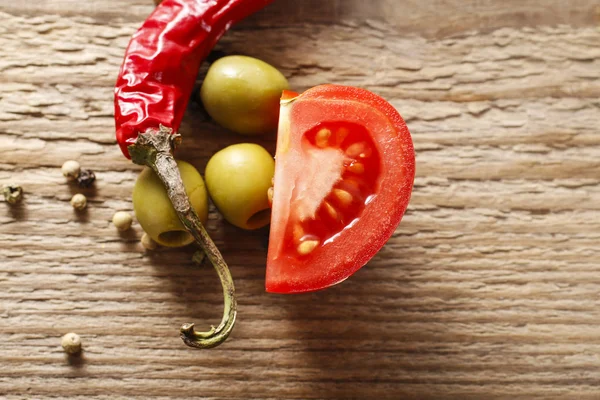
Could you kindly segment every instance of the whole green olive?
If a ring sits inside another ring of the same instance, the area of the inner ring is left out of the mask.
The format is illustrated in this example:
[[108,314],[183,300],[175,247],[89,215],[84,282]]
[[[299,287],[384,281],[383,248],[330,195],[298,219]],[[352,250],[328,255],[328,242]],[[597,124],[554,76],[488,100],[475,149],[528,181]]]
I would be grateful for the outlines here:
[[204,106],[209,115],[220,125],[237,133],[248,135],[262,134],[275,131],[278,123],[279,109],[279,101],[283,90],[289,88],[286,78],[274,67],[260,60],[245,56],[226,56],[218,60],[210,66],[201,88],[200,95]]
[[229,146],[213,155],[206,166],[205,177],[208,191],[214,203],[227,221],[236,226],[245,229],[257,229],[268,224],[270,220],[270,207],[267,193],[274,175],[275,162],[272,156],[262,147],[256,144],[244,143]]
[[[179,219],[168,197],[165,187],[152,169],[146,167],[140,174],[134,186],[133,193],[133,204],[136,217],[143,229],[153,240],[161,245],[169,247],[180,247],[189,244],[194,240],[192,236],[185,228]],[[182,161],[176,161],[187,194],[191,204],[203,224],[208,219],[208,199],[205,184],[199,172],[189,163]]]

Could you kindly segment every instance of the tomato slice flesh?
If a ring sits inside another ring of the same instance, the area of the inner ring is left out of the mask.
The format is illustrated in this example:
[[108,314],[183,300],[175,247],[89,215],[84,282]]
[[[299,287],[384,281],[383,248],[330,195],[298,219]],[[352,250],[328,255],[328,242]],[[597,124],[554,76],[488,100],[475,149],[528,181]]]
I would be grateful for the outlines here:
[[343,281],[368,261],[383,245],[400,221],[408,203],[414,177],[414,152],[410,135],[402,119],[389,103],[377,96],[362,89],[331,85],[322,85],[295,97],[288,93],[282,98],[278,135],[271,230],[267,267],[266,288],[268,292],[288,293],[318,290]]
[[292,197],[292,209],[296,211],[290,218],[284,238],[284,252],[299,258],[308,257],[330,241],[355,219],[359,218],[365,204],[371,200],[376,191],[379,173],[379,155],[372,140],[364,127],[357,124],[337,121],[319,124],[305,134],[301,143],[306,162],[303,168],[306,172],[301,180],[297,180]]

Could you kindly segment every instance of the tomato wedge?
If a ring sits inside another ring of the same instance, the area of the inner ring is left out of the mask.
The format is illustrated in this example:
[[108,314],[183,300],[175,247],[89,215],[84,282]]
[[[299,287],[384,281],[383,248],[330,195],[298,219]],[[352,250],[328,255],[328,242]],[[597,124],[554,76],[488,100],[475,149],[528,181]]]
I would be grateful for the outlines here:
[[415,160],[412,139],[404,121],[395,109],[384,99],[364,89],[335,85],[320,85],[300,94],[285,91],[281,101],[277,143],[273,201],[266,278],[266,291],[277,293],[294,293],[318,290],[342,282],[368,262],[385,243],[395,230],[406,210],[412,190],[415,171]]

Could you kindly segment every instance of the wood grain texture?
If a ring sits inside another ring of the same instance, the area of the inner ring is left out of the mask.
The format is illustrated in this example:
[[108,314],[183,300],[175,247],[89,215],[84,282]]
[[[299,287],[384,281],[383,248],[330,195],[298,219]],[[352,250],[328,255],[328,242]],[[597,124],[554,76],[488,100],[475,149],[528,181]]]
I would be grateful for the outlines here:
[[[152,8],[151,0],[48,0],[33,2],[0,1],[0,182],[20,182],[27,194],[19,208],[0,203],[0,398],[169,399],[175,398],[236,399],[413,398],[428,399],[562,398],[597,399],[600,391],[600,35],[600,2],[596,0],[496,1],[489,0],[373,1],[278,1],[226,35],[218,47],[225,52],[257,56],[279,67],[298,91],[327,81],[364,87],[386,96],[407,120],[417,151],[417,174],[414,193],[405,219],[382,251],[350,280],[326,291],[295,297],[264,294],[265,232],[244,233],[226,224],[213,209],[207,226],[231,266],[239,297],[239,322],[228,342],[214,351],[194,351],[184,347],[177,333],[180,323],[194,321],[201,327],[220,320],[222,298],[214,271],[191,264],[192,249],[144,252],[139,242],[141,227],[119,235],[109,221],[116,210],[131,210],[131,189],[140,168],[123,159],[115,143],[112,102],[113,86],[128,38]],[[203,169],[212,152],[245,139],[228,133],[206,121],[198,105],[192,102],[182,130],[185,139],[180,157]],[[59,168],[69,158],[97,171],[96,187],[85,191],[90,207],[83,215],[74,213],[68,201],[77,189],[65,183]],[[73,330],[84,338],[84,357],[68,360],[60,348],[60,335]],[[257,141],[273,151],[274,137]]]

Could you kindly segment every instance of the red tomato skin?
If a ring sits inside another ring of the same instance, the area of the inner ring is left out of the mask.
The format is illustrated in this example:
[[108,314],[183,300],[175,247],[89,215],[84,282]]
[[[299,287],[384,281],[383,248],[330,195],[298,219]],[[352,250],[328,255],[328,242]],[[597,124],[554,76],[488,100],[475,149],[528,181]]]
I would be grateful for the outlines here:
[[288,100],[293,99],[299,96],[299,93],[293,91],[287,90],[283,90],[281,98],[281,100]]
[[286,205],[278,201],[283,194],[278,193],[278,185],[284,186],[290,175],[282,167],[278,169],[276,163],[275,189],[266,278],[266,291],[273,293],[298,293],[319,290],[342,282],[367,263],[381,248],[393,233],[403,217],[410,199],[415,175],[415,154],[411,136],[405,122],[393,106],[376,94],[360,88],[336,85],[320,85],[294,97],[294,93],[287,92],[282,97],[282,108],[277,149],[276,160],[284,164],[288,147],[294,148],[294,143],[310,128],[324,121],[338,121],[344,116],[378,129],[371,132],[374,141],[379,148],[381,160],[380,187],[373,201],[367,205],[354,226],[343,231],[336,240],[322,246],[307,258],[301,259],[289,254],[281,254],[281,244],[290,209],[285,216]]

